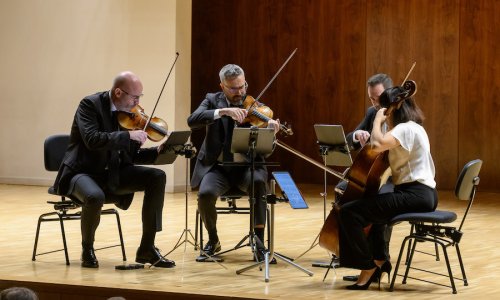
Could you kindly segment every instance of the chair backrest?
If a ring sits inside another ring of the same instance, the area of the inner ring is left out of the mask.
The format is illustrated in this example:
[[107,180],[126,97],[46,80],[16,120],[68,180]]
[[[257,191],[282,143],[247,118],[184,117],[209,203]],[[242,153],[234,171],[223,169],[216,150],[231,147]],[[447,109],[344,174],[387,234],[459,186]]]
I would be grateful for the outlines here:
[[64,157],[66,151],[69,144],[70,139],[69,135],[65,134],[60,134],[58,135],[54,135],[50,136],[45,140],[44,145],[44,159],[45,169],[48,171],[58,171]]
[[457,179],[455,190],[455,195],[458,199],[463,200],[470,200],[472,192],[475,186],[477,186],[479,182],[479,177],[478,177],[482,164],[482,160],[478,159],[466,163]]
[[468,200],[469,202],[465,212],[458,230],[461,231],[466,218],[474,199],[477,186],[480,180],[479,178],[479,174],[482,164],[482,160],[478,159],[466,163],[458,177],[455,189],[455,196],[460,200]]

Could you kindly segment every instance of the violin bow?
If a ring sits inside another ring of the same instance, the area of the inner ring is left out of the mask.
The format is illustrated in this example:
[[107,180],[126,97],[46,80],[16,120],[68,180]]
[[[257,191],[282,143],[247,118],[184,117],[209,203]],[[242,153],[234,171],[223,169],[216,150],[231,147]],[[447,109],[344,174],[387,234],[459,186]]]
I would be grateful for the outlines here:
[[298,49],[299,48],[295,48],[295,49],[290,55],[280,68],[276,73],[271,79],[265,87],[257,97],[255,98],[256,102],[257,102],[264,93],[279,74],[289,61],[294,55]]
[[143,130],[145,131],[149,125],[150,121],[153,116],[160,99],[163,91],[170,76],[174,66],[179,56],[179,52],[176,52],[176,56],[174,61],[167,76],[159,95],[154,107],[145,125]]
[[402,86],[403,86],[407,79],[408,79],[416,64],[416,62],[414,62],[412,66],[406,76],[401,85]]

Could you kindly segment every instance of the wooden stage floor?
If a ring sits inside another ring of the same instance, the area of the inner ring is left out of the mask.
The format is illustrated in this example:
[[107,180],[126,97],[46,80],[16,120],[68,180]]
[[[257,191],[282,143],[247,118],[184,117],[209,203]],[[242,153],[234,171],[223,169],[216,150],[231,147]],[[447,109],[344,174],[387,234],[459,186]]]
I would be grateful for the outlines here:
[[[231,299],[241,298],[264,299],[338,299],[342,298],[367,299],[392,297],[396,299],[433,299],[486,297],[495,298],[500,291],[500,247],[499,243],[500,221],[500,194],[482,192],[480,185],[476,199],[465,225],[461,248],[469,281],[469,287],[456,280],[458,295],[452,295],[449,288],[411,280],[404,286],[398,279],[393,293],[388,292],[387,277],[383,283],[381,292],[374,283],[368,291],[350,291],[345,289],[347,282],[342,281],[342,276],[357,274],[356,270],[338,268],[322,281],[325,269],[310,266],[315,261],[327,261],[329,256],[326,251],[317,246],[296,262],[315,273],[312,277],[281,261],[270,267],[270,282],[264,282],[264,272],[255,268],[237,276],[236,270],[251,264],[251,253],[248,246],[223,256],[225,269],[214,263],[196,263],[195,259],[198,253],[191,245],[179,247],[167,257],[175,260],[177,265],[174,269],[149,269],[122,271],[115,270],[115,265],[122,264],[120,248],[112,248],[96,252],[101,266],[97,269],[85,269],[80,267],[80,221],[66,223],[70,259],[71,265],[66,267],[63,252],[40,256],[34,263],[31,259],[37,219],[39,215],[52,209],[45,201],[52,199],[46,192],[46,187],[11,185],[0,185],[0,289],[14,284],[29,286],[38,291],[42,299],[105,299],[111,296],[124,296],[128,299]],[[323,200],[320,195],[323,186],[300,186],[310,209],[292,210],[287,203],[276,204],[275,218],[275,250],[293,259],[310,247],[320,229],[323,218]],[[185,193],[167,194],[165,200],[163,231],[157,234],[157,246],[165,253],[171,250],[183,231],[185,222]],[[120,211],[128,261],[133,263],[141,232],[140,210],[142,203],[142,193],[138,193],[130,210]],[[231,248],[248,232],[248,215],[220,215],[218,225],[223,250]],[[62,245],[58,223],[50,222],[42,225],[42,232],[39,244],[40,251],[47,251]],[[97,232],[96,248],[117,242],[115,220],[109,216],[104,216]],[[455,199],[450,191],[440,191],[439,209],[455,210],[461,218],[466,204]],[[394,265],[402,239],[410,231],[407,223],[394,227],[391,244],[391,254]],[[431,256],[417,255],[413,265],[445,274],[444,261],[436,262]],[[189,227],[194,234],[196,196],[195,192],[188,194]],[[454,249],[449,249],[455,275],[460,274]],[[419,275],[423,278],[434,279],[437,276]],[[441,278],[442,284],[448,284],[447,278]],[[432,251],[433,245],[421,246]]]

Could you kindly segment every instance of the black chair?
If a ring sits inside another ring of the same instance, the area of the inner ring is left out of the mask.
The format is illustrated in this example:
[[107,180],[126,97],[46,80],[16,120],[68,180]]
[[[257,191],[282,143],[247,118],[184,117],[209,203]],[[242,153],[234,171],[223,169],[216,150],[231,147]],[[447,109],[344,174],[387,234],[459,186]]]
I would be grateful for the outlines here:
[[[66,265],[70,265],[67,248],[66,238],[64,226],[64,221],[69,220],[81,220],[81,211],[70,213],[71,210],[78,209],[82,203],[77,200],[64,195],[58,195],[52,186],[48,190],[49,194],[60,197],[60,201],[46,201],[53,206],[54,211],[40,215],[38,222],[32,258],[32,262],[36,260],[36,256],[62,251],[65,253]],[[45,140],[44,147],[44,157],[45,169],[48,171],[58,171],[60,165],[64,157],[67,148],[69,144],[69,135],[54,135],[49,137]],[[62,236],[63,246],[65,248],[37,254],[37,249],[39,238],[40,229],[43,222],[52,222],[59,221]],[[116,216],[118,231],[120,240],[120,244],[104,247],[95,250],[99,250],[121,246],[123,261],[126,261],[126,257],[119,215],[115,209],[103,209],[100,215],[108,215],[112,214]],[[72,179],[72,182],[76,181],[79,176],[79,174]]]
[[[405,237],[402,243],[390,286],[390,291],[393,291],[395,282],[397,276],[403,276],[402,284],[406,284],[407,278],[411,278],[417,280],[452,288],[453,295],[457,293],[454,281],[456,279],[463,281],[466,287],[468,284],[464,266],[459,247],[459,243],[463,235],[462,229],[463,225],[474,199],[477,187],[479,183],[479,174],[482,164],[481,160],[477,159],[467,163],[462,170],[457,179],[455,190],[455,195],[458,200],[467,200],[468,204],[459,227],[442,225],[452,223],[458,218],[455,212],[437,210],[433,212],[421,213],[408,213],[399,215],[393,218],[390,223],[393,225],[402,222],[408,222],[414,227],[409,235]],[[421,269],[411,266],[416,247],[420,242],[430,242],[441,247],[446,263],[448,274],[443,274]],[[412,269],[441,276],[448,277],[450,281],[450,286],[435,282],[421,279],[409,276],[409,269]],[[462,275],[461,279],[454,277],[452,271],[447,251],[448,246],[455,247]],[[410,250],[404,275],[397,274],[405,247],[407,241],[414,241],[409,243]]]
[[[237,200],[244,197],[248,197],[248,194],[244,192],[237,188],[233,187],[229,191],[222,195],[220,197],[221,202],[226,202],[228,206],[216,206],[217,214],[250,214],[250,207],[238,207]],[[196,248],[198,240],[200,249],[203,249],[203,233],[204,229],[203,222],[199,213],[197,208],[196,212],[195,235],[195,250],[199,250]],[[229,252],[240,248],[247,245],[242,244],[245,239],[241,239],[243,240],[237,245],[233,248],[220,253],[221,254]],[[203,258],[203,253],[200,251],[200,261],[205,261]],[[268,237],[270,234],[270,229],[267,225],[267,231]],[[269,219],[269,208],[266,214],[268,221]],[[269,246],[269,240],[268,242],[268,248]]]

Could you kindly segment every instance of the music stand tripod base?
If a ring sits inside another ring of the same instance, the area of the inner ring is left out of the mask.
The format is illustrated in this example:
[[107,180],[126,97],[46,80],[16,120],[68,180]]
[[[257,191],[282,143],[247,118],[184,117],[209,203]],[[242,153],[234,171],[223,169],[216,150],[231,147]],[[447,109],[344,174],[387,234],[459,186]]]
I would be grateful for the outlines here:
[[204,255],[200,255],[196,258],[196,262],[223,262],[224,260],[223,258],[217,255],[214,255],[210,257]]
[[264,260],[255,263],[251,265],[236,271],[236,274],[241,274],[246,271],[262,265],[264,265],[264,270],[265,282],[270,282],[270,276],[269,271],[270,263],[274,257],[295,267],[310,276],[313,276],[314,273],[306,269],[294,262],[275,252],[274,251],[274,205],[275,204],[271,203],[270,214],[270,225],[269,223],[271,235],[269,238],[270,242],[270,251],[266,251],[264,255]]

